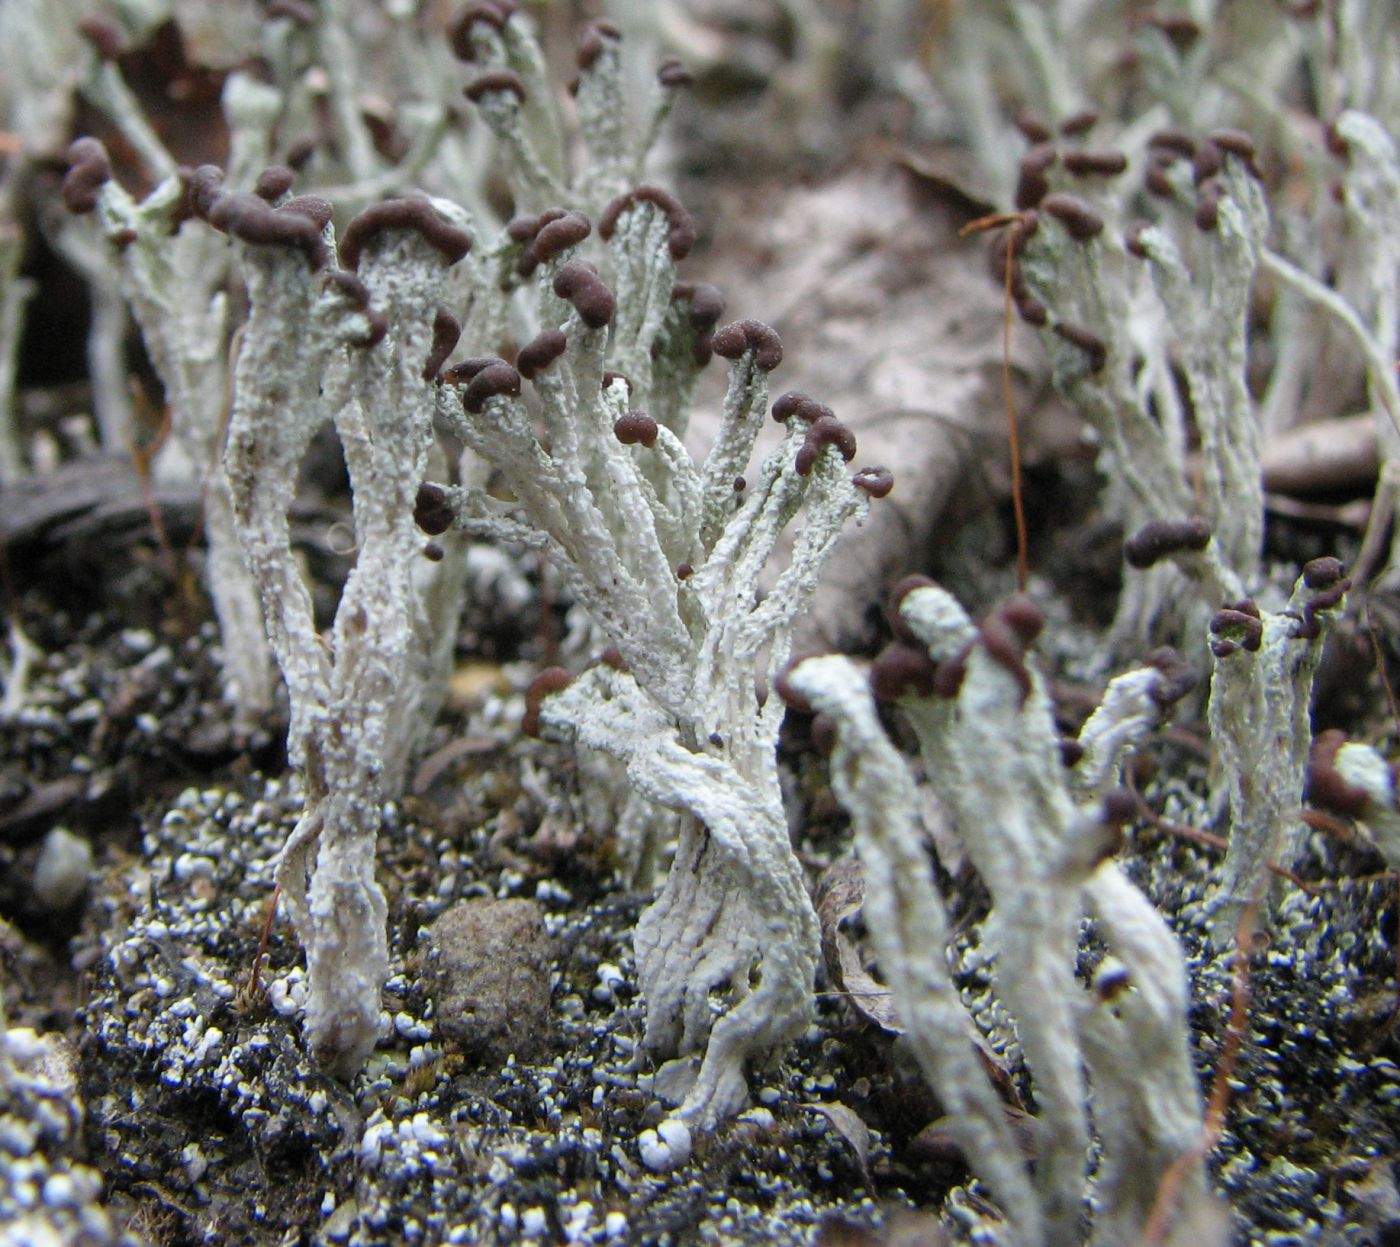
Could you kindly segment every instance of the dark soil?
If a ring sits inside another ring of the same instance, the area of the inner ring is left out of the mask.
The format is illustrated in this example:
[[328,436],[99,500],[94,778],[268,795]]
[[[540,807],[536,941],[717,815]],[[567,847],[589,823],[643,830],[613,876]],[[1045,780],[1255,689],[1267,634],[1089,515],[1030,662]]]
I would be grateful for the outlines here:
[[[289,926],[275,922],[256,984],[252,976],[269,904],[272,859],[295,821],[299,801],[275,748],[276,723],[252,746],[231,739],[217,697],[208,623],[188,637],[147,609],[143,627],[126,627],[116,600],[85,617],[49,607],[51,584],[22,598],[20,619],[42,652],[22,713],[3,729],[4,989],[10,1024],[63,1033],[76,1048],[83,1127],[43,1154],[49,1177],[83,1163],[99,1170],[112,1223],[157,1244],[272,1242],[807,1242],[826,1218],[823,1242],[885,1223],[897,1206],[927,1210],[921,1233],[979,1241],[998,1221],[934,1126],[941,1112],[897,1040],[825,989],[816,1022],[775,1069],[753,1072],[753,1109],[709,1138],[676,1170],[655,1173],[642,1162],[641,1138],[665,1114],[636,1045],[642,1029],[628,938],[644,898],[620,887],[611,830],[585,814],[572,751],[519,737],[520,689],[534,667],[509,640],[451,713],[405,800],[388,811],[380,853],[397,972],[384,993],[390,1031],[365,1073],[346,1087],[318,1073],[303,1052],[295,1009],[303,972]],[[1390,1169],[1400,1117],[1395,1011],[1395,886],[1369,850],[1317,833],[1304,874],[1321,886],[1289,895],[1277,937],[1251,961],[1249,1030],[1215,1167],[1241,1233],[1256,1241],[1370,1243],[1396,1225]],[[442,1038],[426,973],[433,921],[456,903],[484,897],[529,898],[551,940],[548,1026],[532,1061],[483,1059]],[[1205,1083],[1219,1054],[1233,981],[1230,960],[1207,957],[1196,924],[1210,852],[1142,825],[1122,860],[1173,921],[1192,958],[1197,1056]],[[962,986],[1005,1074],[1009,1101],[1034,1109],[1011,1029],[975,950],[980,889],[945,877],[961,917]],[[815,875],[844,852],[841,818],[799,721],[784,751],[803,855]],[[93,843],[98,865],[88,895],[63,913],[44,908],[27,885],[45,834],[61,824]],[[1204,820],[1188,755],[1164,741],[1149,800],[1178,821]]]

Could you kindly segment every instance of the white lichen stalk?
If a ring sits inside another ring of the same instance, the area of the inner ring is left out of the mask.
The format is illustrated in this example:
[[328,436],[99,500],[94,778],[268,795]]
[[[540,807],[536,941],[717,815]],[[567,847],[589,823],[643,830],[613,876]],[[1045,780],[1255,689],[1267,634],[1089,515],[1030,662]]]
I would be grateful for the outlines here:
[[[307,955],[309,985],[305,1024],[311,1047],[328,1070],[346,1076],[360,1068],[379,1035],[380,990],[388,974],[385,900],[374,876],[376,838],[383,816],[386,734],[412,642],[411,565],[422,544],[413,523],[413,501],[426,468],[432,437],[433,384],[423,373],[432,348],[432,318],[451,260],[413,228],[385,226],[366,244],[359,271],[373,313],[388,322],[387,334],[374,341],[365,305],[342,285],[322,282],[322,273],[305,251],[289,245],[245,245],[243,252],[251,308],[238,359],[227,459],[239,531],[262,592],[272,642],[287,682],[293,710],[288,752],[303,774],[305,809],[278,863],[277,879]],[[315,628],[310,598],[291,547],[288,519],[302,457],[313,435],[332,419],[345,452],[354,494],[356,564],[344,588],[328,648]]]
[[[235,711],[235,727],[246,732],[267,715],[273,703],[273,671],[255,584],[246,569],[235,530],[228,481],[220,460],[230,385],[228,355],[231,334],[225,288],[229,275],[225,243],[201,227],[175,228],[185,205],[186,189],[179,177],[170,177],[139,203],[109,179],[96,200],[105,249],[113,256],[117,283],[142,333],[143,342],[164,388],[175,456],[166,455],[156,469],[190,475],[201,484],[206,542],[205,582],[219,623],[224,696]],[[230,118],[233,150],[240,160],[232,175],[246,185],[265,159],[269,99],[262,87],[234,74],[225,90],[225,106]],[[110,440],[129,436],[130,430],[105,428],[104,446],[123,453],[130,448]]]
[[1108,685],[1099,704],[1082,725],[1077,737],[1081,755],[1070,770],[1070,782],[1076,798],[1082,802],[1102,796],[1120,782],[1124,760],[1161,723],[1163,672],[1156,666],[1144,666],[1115,677]]
[[[1091,1084],[1093,1128],[1105,1145],[1093,1179],[1095,1206],[1094,1241],[1107,1245],[1135,1241],[1156,1211],[1165,1174],[1178,1172],[1177,1206],[1189,1206],[1210,1198],[1200,1147],[1203,1134],[1202,1108],[1186,1023],[1191,996],[1181,947],[1160,914],[1112,860],[1089,873],[1083,897],[1109,952],[1093,977],[1094,1001],[1081,1012],[1080,1035]],[[1182,666],[1178,654],[1158,651],[1149,663],[1114,678],[1076,738],[1082,754],[1069,771],[1069,785],[1082,809],[1120,784],[1127,759],[1160,727],[1169,706],[1188,691],[1197,677]]]
[[[794,1039],[810,1020],[819,934],[799,865],[792,853],[777,785],[775,753],[767,774],[745,774],[717,748],[705,752],[684,744],[673,722],[630,676],[601,667],[544,703],[545,724],[626,762],[628,780],[655,805],[688,815],[663,892],[640,918],[634,938],[640,987],[647,1005],[645,1046],[660,1055],[680,1054],[658,1077],[658,1090],[680,1101],[678,1116],[689,1124],[706,1129],[739,1112],[747,1101],[746,1066],[751,1058],[769,1056]],[[716,1019],[712,993],[723,988],[729,1005]]]
[[[87,7],[86,0],[7,0],[0,8],[0,45],[13,51],[6,59],[6,72],[0,84],[0,103],[6,130],[18,140],[21,151],[10,158],[12,162],[27,161],[60,152],[69,135],[75,104],[75,91],[84,69],[83,40],[77,29]],[[6,202],[13,187],[4,186]]]
[[[11,0],[0,6],[0,47],[23,52],[8,56],[0,83],[0,129],[6,133],[9,147],[0,171],[0,486],[9,486],[28,474],[30,466],[15,404],[15,384],[27,304],[36,290],[35,283],[21,274],[25,248],[24,205],[38,162],[57,156],[70,134],[82,59],[81,37],[76,29],[84,6],[76,0]],[[98,415],[129,410],[123,394],[113,402],[95,391],[92,402]]]
[[918,814],[919,800],[908,764],[886,737],[863,673],[848,658],[829,656],[804,660],[789,673],[788,681],[816,711],[828,715],[839,729],[830,762],[832,789],[850,814],[865,887],[863,909],[884,981],[889,985],[918,1063],[942,1100],[952,1130],[976,1172],[990,1187],[1009,1218],[1014,1242],[1034,1244],[1044,1239],[1040,1204],[1001,1101],[991,1085],[975,1049],[975,1029],[947,969],[948,922],[941,897],[934,886]]
[[[1225,154],[1216,229],[1202,235],[1194,269],[1188,269],[1174,243],[1160,226],[1142,230],[1137,236],[1147,260],[1152,280],[1165,312],[1167,340],[1175,344],[1174,360],[1183,373],[1200,441],[1203,498],[1221,559],[1240,584],[1251,585],[1257,580],[1264,519],[1260,427],[1247,386],[1250,293],[1269,219],[1262,191],[1239,157]],[[1171,518],[1160,511],[1150,518]]]
[[[87,285],[92,312],[85,347],[85,361],[92,388],[91,408],[97,443],[104,453],[126,457],[134,450],[136,427],[127,346],[133,323],[118,267],[112,263],[111,247],[105,239],[82,224],[60,218],[49,223],[50,244]],[[156,458],[157,476],[162,460],[167,460],[178,439],[171,435]],[[185,463],[186,479],[190,479],[189,464]]]
[[[791,686],[838,728],[832,784],[852,815],[866,880],[865,918],[902,1016],[925,1021],[918,1049],[922,1065],[950,1112],[974,1167],[1001,1198],[1019,1242],[1079,1244],[1086,1191],[1094,1191],[1093,1242],[1135,1242],[1150,1216],[1158,1185],[1169,1167],[1185,1162],[1184,1188],[1194,1198],[1205,1193],[1200,1164],[1186,1160],[1200,1139],[1201,1107],[1187,1045],[1185,968],[1176,942],[1153,907],[1106,857],[1113,844],[1102,797],[1127,752],[1160,723],[1171,679],[1160,667],[1142,667],[1115,680],[1082,740],[1079,781],[1064,767],[1042,678],[1005,651],[994,656],[990,621],[979,634],[949,593],[932,586],[906,592],[900,616],[934,661],[959,667],[962,680],[951,697],[925,696],[910,685],[897,700],[919,738],[926,772],[993,899],[982,937],[996,956],[995,991],[1012,1016],[1035,1088],[1038,1161],[1033,1186],[982,1073],[967,1074],[967,1029],[943,953],[948,931],[918,833],[917,796],[909,771],[882,734],[869,690],[852,663],[840,658],[805,659],[786,676]],[[1111,952],[1113,995],[1086,992],[1075,976],[1081,923],[1090,912]],[[1102,1158],[1089,1184],[1090,1089]]]
[[[1214,608],[1224,595],[1237,596],[1257,579],[1263,518],[1259,423],[1246,384],[1249,293],[1269,220],[1262,193],[1242,156],[1225,151],[1211,191],[1217,196],[1214,228],[1190,230],[1191,263],[1164,223],[1137,229],[1131,254],[1101,211],[1107,198],[1116,213],[1119,196],[1098,195],[1077,223],[1041,210],[1038,228],[1026,238],[1018,268],[1032,297],[1049,311],[1042,335],[1057,386],[1093,426],[1097,436],[1108,511],[1130,535],[1147,524],[1204,513],[1217,533],[1205,605]],[[1188,630],[1200,625],[1201,610],[1181,607],[1181,580],[1166,566],[1128,574],[1111,635],[1115,652],[1138,648],[1163,617],[1177,613]],[[1183,379],[1201,441],[1203,469],[1199,504],[1189,480],[1183,409],[1176,388]],[[1194,193],[1189,165],[1179,161],[1167,171],[1178,196],[1186,201]]]
[[[1088,1147],[1087,1092],[1075,1039],[1078,992],[1074,967],[1081,911],[1079,893],[1094,857],[1083,854],[1083,840],[1095,837],[1089,818],[1077,808],[1062,777],[1058,739],[1044,683],[1032,674],[1029,693],[978,645],[966,656],[966,674],[955,703],[910,719],[929,755],[947,766],[935,780],[952,814],[964,847],[992,895],[993,908],[985,923],[986,940],[998,951],[997,989],[1017,1023],[1018,1035],[1037,1088],[1038,1182],[1050,1243],[1071,1242],[1078,1217]],[[957,651],[941,651],[938,644],[948,638],[947,616],[962,614],[952,596],[928,587],[908,594],[904,616],[936,661],[954,660]]]
[[577,139],[562,122],[549,73],[527,14],[511,11],[500,26],[480,17],[458,34],[473,63],[488,73],[503,70],[514,76],[522,94],[506,89],[491,90],[476,99],[481,114],[503,150],[517,212],[533,213],[562,204],[594,215],[601,212],[606,204],[638,183],[685,76],[675,65],[676,74],[656,74],[641,97],[625,71],[621,33],[615,24],[601,19],[587,27],[580,43],[578,84],[569,111],[576,120]]
[[1096,1000],[1085,1000],[1080,1019],[1080,1039],[1092,1090],[1093,1126],[1104,1147],[1092,1182],[1095,1213],[1092,1241],[1105,1247],[1139,1240],[1156,1209],[1167,1174],[1180,1174],[1176,1207],[1192,1208],[1211,1199],[1202,1153],[1203,1107],[1193,1063],[1187,1019],[1190,1002],[1186,969],[1180,946],[1160,914],[1113,862],[1091,873],[1084,889],[1087,906],[1110,952],[1095,978]]
[[[813,468],[810,486],[792,467],[798,431],[768,460],[744,505],[720,531],[706,560],[679,586],[645,501],[649,489],[626,450],[606,431],[605,454],[617,457],[606,504],[635,523],[610,530],[597,513],[600,498],[563,482],[549,503],[562,505],[564,526],[545,547],[560,565],[565,581],[621,651],[632,671],[613,674],[602,669],[543,703],[544,723],[623,760],[636,790],[660,806],[689,815],[663,892],[640,920],[636,937],[639,979],[647,1005],[646,1047],[700,1065],[679,1111],[688,1122],[707,1127],[743,1107],[745,1062],[790,1042],[809,1019],[818,940],[816,922],[790,842],[776,777],[776,740],[782,712],[776,701],[758,707],[754,678],[785,658],[790,628],[814,590],[817,573],[845,521],[863,509],[864,500],[829,454]],[[814,495],[793,562],[764,601],[757,603],[758,574],[807,489]],[[747,422],[763,419],[763,392],[751,361],[739,362],[730,391],[758,388]],[[576,563],[565,554],[569,530],[595,533],[604,544]],[[476,447],[496,459],[510,479],[497,415]],[[632,578],[639,563],[664,579],[655,598]],[[715,1021],[711,993],[722,986],[731,994],[730,1007]],[[676,468],[695,477],[686,493],[699,495],[700,477],[673,446]],[[699,545],[699,509],[688,515],[691,549]],[[548,514],[545,502],[522,499],[531,515]],[[682,1088],[687,1078],[677,1069],[673,1085]],[[613,544],[620,533],[631,549]]]
[[992,189],[994,202],[1009,202],[1014,179],[1004,155],[1015,142],[1015,132],[1003,109],[996,84],[1013,78],[1029,106],[1056,119],[1068,116],[1084,105],[1083,86],[1094,78],[1083,56],[1097,42],[1086,37],[1074,15],[1061,6],[1054,13],[1024,0],[991,0],[987,3],[959,7],[952,17],[945,39],[940,41],[934,72],[938,92],[948,98],[962,139],[971,150],[983,182]]
[[[1306,568],[1282,611],[1260,610],[1254,624],[1237,617],[1238,612],[1223,612],[1212,622],[1214,663],[1208,711],[1211,738],[1229,809],[1229,844],[1212,889],[1210,925],[1216,947],[1232,948],[1242,910],[1255,902],[1266,904],[1274,890],[1270,867],[1293,868],[1307,836],[1300,812],[1312,733],[1310,712],[1313,680],[1328,629],[1341,611],[1345,587],[1338,564],[1336,575],[1320,584]],[[1317,560],[1310,568],[1336,560]]]
[[[756,682],[785,659],[791,628],[810,600],[819,571],[841,527],[864,511],[867,496],[849,480],[837,450],[820,447],[806,475],[796,469],[808,426],[793,418],[784,441],[735,493],[767,409],[767,374],[781,355],[775,334],[751,321],[731,327],[733,363],[720,438],[703,464],[695,464],[671,430],[631,409],[627,381],[602,378],[618,351],[631,361],[647,357],[665,319],[656,292],[670,292],[673,278],[662,207],[641,198],[623,212],[609,247],[610,272],[624,272],[630,307],[604,316],[581,295],[579,309],[553,292],[561,272],[579,273],[564,253],[539,267],[540,322],[563,328],[562,352],[532,378],[546,440],[542,444],[510,369],[498,364],[501,391],[463,402],[445,386],[438,413],[472,451],[495,464],[516,501],[506,506],[468,487],[445,491],[461,528],[543,549],[605,640],[618,648],[628,672],[597,668],[540,707],[544,726],[621,759],[637,794],[686,817],[668,880],[636,932],[638,974],[647,1005],[646,1048],[680,1061],[662,1076],[686,1123],[707,1127],[743,1107],[745,1063],[782,1047],[809,1019],[817,950],[817,923],[792,849],[779,794],[775,752],[782,707],[757,702]],[[783,531],[806,508],[791,562],[762,601],[758,586]],[[619,420],[646,420],[651,447],[619,440]]]

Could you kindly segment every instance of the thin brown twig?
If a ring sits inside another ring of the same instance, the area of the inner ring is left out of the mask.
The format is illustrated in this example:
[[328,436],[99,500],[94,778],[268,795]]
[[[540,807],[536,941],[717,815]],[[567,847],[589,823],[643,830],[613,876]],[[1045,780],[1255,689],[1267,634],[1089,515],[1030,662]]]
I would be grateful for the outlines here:
[[1300,819],[1311,829],[1321,831],[1341,841],[1352,841],[1356,838],[1354,832],[1341,818],[1325,811],[1304,807],[1300,812]]
[[[1022,489],[1021,448],[1014,404],[1011,359],[1011,338],[1013,326],[1013,305],[1012,281],[1014,270],[1015,234],[1008,231],[1006,239],[1002,349],[1002,393],[1007,423],[1007,432],[1010,460],[1011,490],[1017,547],[1017,570],[1018,588],[1024,592],[1027,586],[1029,573],[1028,534]],[[1018,213],[985,216],[969,223],[958,232],[960,237],[990,229],[999,228],[1020,222],[1022,218]]]
[[1142,1241],[1145,1247],[1156,1247],[1164,1241],[1175,1213],[1183,1184],[1190,1170],[1214,1150],[1222,1135],[1231,1097],[1231,1085],[1247,1029],[1250,994],[1249,949],[1255,933],[1258,902],[1251,902],[1243,908],[1236,931],[1231,992],[1231,1009],[1205,1110],[1200,1139],[1194,1147],[1174,1160],[1163,1173],[1152,1210],[1144,1227]]
[[129,452],[142,494],[143,501],[165,571],[174,589],[179,612],[179,625],[184,635],[192,634],[196,627],[197,607],[189,573],[188,550],[183,554],[176,550],[170,536],[155,489],[151,468],[154,458],[171,433],[171,413],[168,406],[163,412],[155,434],[145,445],[132,440]]
[[1231,1011],[1205,1114],[1203,1138],[1203,1154],[1214,1149],[1222,1135],[1230,1098],[1230,1082],[1235,1071],[1247,1028],[1250,988],[1249,955],[1256,929],[1259,904],[1255,901],[1244,906],[1237,926],[1231,996]]
[[169,435],[171,423],[170,411],[166,409],[155,434],[149,443],[144,445],[133,440],[130,446],[130,457],[141,487],[143,498],[166,572],[174,585],[179,583],[179,557],[172,544],[154,489],[151,472],[152,460]]
[[[1139,814],[1154,828],[1166,834],[1214,849],[1223,850],[1228,849],[1227,838],[1190,825],[1176,822],[1154,811],[1137,788],[1131,766],[1124,769],[1124,784],[1135,802]],[[1338,882],[1310,882],[1283,866],[1271,862],[1266,866],[1270,872],[1288,880],[1307,894],[1314,895],[1329,888],[1339,886]],[[1306,821],[1312,811],[1300,810],[1298,815]]]
[[1373,612],[1371,595],[1368,590],[1364,596],[1364,610],[1367,630],[1376,664],[1377,673],[1387,700],[1394,727],[1400,733],[1400,708],[1394,688],[1389,678]]
[[1010,458],[1011,488],[1017,547],[1017,569],[1018,589],[1024,593],[1027,587],[1029,573],[1028,534],[1022,489],[1021,449],[1013,396],[1011,360],[1012,311],[1013,307],[1012,284],[1015,236],[1008,230],[1006,241],[1006,267],[1004,283],[1002,386]]
[[272,928],[280,895],[280,885],[276,885],[270,896],[256,954],[249,977],[248,992],[250,998],[256,999],[262,990],[260,975],[261,966],[266,957]]
[[1135,803],[1140,816],[1157,830],[1181,839],[1185,839],[1211,848],[1224,849],[1228,847],[1228,841],[1223,837],[1186,824],[1179,824],[1156,812],[1147,802],[1138,788],[1133,766],[1129,765],[1123,768],[1124,785]]

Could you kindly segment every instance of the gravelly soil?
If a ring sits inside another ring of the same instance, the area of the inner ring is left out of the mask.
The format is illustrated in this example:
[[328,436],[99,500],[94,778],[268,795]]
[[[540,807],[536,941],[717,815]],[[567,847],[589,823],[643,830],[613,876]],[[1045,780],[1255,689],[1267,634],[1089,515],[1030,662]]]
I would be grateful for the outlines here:
[[[608,828],[584,807],[573,751],[518,737],[524,664],[508,664],[478,682],[410,796],[388,813],[379,873],[390,899],[396,973],[385,993],[385,1038],[366,1072],[347,1088],[308,1064],[295,1020],[303,970],[289,927],[275,923],[257,989],[250,984],[271,890],[271,861],[297,815],[295,786],[195,732],[217,716],[206,639],[166,645],[155,633],[89,623],[33,673],[29,710],[7,730],[6,991],[11,1023],[65,1036],[73,1083],[47,1072],[54,1094],[10,1095],[0,1127],[6,1217],[39,1213],[61,1235],[5,1241],[201,1243],[548,1242],[893,1242],[904,1232],[991,1242],[999,1219],[931,1125],[941,1114],[899,1044],[827,991],[814,1024],[778,1067],[752,1076],[753,1107],[727,1129],[671,1154],[653,1132],[665,1113],[636,1045],[641,1032],[628,932],[646,898],[621,888]],[[1368,850],[1317,834],[1304,876],[1335,884],[1288,896],[1279,933],[1251,962],[1250,1027],[1216,1164],[1240,1237],[1257,1242],[1379,1243],[1400,1224],[1391,1167],[1400,1120],[1399,1044],[1389,1023],[1395,1006],[1394,888]],[[551,945],[544,1047],[534,1062],[487,1060],[442,1037],[427,974],[433,920],[454,905],[492,897],[526,898],[540,911]],[[1197,925],[1208,851],[1140,827],[1123,858],[1173,921],[1192,959],[1195,1040],[1203,1084],[1211,1076],[1229,1010],[1232,965],[1206,956]],[[96,843],[99,869],[87,898],[65,914],[45,913],[25,888],[48,816],[14,819],[25,800],[70,776],[81,777],[57,815]],[[955,955],[967,1001],[1008,1076],[1008,1095],[1034,1109],[1012,1030],[977,951],[978,893],[957,900],[963,923]],[[813,877],[844,848],[819,761],[796,732],[786,754]],[[1176,777],[1151,788],[1153,804],[1180,822],[1205,820],[1190,784]],[[1158,750],[1163,775],[1192,773],[1170,745]],[[895,1227],[888,1213],[904,1205],[926,1210],[926,1220]],[[57,1101],[68,1115],[43,1124]]]

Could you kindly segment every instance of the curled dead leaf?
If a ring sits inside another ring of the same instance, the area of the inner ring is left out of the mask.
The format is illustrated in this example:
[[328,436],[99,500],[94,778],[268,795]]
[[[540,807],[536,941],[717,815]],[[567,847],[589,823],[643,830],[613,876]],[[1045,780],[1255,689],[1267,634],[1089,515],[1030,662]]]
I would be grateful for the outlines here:
[[[923,1128],[909,1143],[908,1150],[911,1158],[928,1162],[964,1162],[963,1150],[955,1138],[952,1118],[942,1117]],[[1037,1159],[1036,1118],[1022,1109],[1008,1104],[1003,1106],[1007,1122],[1011,1128],[1023,1158],[1032,1163]]]
[[864,899],[864,882],[859,860],[847,858],[834,863],[826,872],[819,883],[817,906],[825,962],[833,983],[859,1014],[890,1034],[904,1033],[890,992],[866,970],[859,952],[851,938],[842,931],[842,923],[860,914]]
[[801,1107],[823,1116],[847,1145],[855,1157],[865,1179],[869,1184],[869,1175],[867,1167],[871,1140],[869,1128],[856,1112],[844,1104],[837,1102],[806,1102]]

